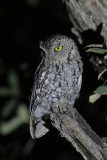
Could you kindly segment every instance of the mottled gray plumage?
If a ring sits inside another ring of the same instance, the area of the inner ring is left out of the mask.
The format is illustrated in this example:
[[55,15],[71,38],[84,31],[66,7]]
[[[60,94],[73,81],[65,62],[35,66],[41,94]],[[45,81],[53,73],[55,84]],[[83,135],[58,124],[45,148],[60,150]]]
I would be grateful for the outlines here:
[[[70,112],[70,108],[65,108],[66,104],[70,104],[73,106],[75,102],[79,95],[80,87],[81,89],[82,77],[83,65],[76,45],[72,39],[65,36],[60,35],[56,35],[44,42],[41,42],[40,47],[44,53],[42,61],[37,70],[35,76],[35,80],[32,92],[30,107],[30,131],[32,138],[38,138],[42,136],[48,132],[48,128],[45,127],[45,121],[43,120],[43,116],[51,113],[52,111],[52,107],[59,107],[62,113],[65,112]],[[61,51],[56,51],[55,47],[56,48],[60,49],[57,47],[61,47]]]

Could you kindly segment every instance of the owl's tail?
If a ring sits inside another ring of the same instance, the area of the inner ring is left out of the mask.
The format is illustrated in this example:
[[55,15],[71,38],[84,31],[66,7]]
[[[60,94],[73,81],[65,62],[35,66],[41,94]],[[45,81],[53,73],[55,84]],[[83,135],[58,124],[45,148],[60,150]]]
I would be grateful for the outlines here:
[[42,120],[36,123],[35,121],[34,123],[34,119],[33,121],[31,116],[30,119],[30,134],[33,139],[35,138],[39,138],[45,135],[49,130],[49,129],[44,126],[44,123],[46,122],[42,121]]

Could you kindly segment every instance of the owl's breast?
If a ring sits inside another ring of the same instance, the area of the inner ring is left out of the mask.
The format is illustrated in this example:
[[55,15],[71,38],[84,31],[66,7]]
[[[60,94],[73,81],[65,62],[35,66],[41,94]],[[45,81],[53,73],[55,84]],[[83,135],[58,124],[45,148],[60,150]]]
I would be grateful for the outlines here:
[[42,84],[41,89],[42,95],[42,99],[46,99],[44,100],[51,102],[56,102],[62,100],[62,99],[65,100],[71,101],[72,105],[73,104],[78,95],[78,93],[80,89],[78,82],[78,81],[80,81],[79,78],[81,75],[79,74],[79,70],[76,65],[64,64],[59,64],[61,65],[54,64],[56,65],[52,65],[44,72],[42,77],[41,78]]

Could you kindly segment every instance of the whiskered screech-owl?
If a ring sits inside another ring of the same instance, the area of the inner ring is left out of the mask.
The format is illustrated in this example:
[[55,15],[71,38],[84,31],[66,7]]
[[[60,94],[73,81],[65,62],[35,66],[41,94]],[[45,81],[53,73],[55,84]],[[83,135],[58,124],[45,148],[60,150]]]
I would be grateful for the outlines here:
[[82,78],[83,65],[76,45],[74,41],[66,36],[58,35],[56,35],[39,44],[42,51],[43,58],[35,74],[35,79],[32,92],[30,106],[30,131],[32,138],[38,138],[44,135],[49,131],[47,127],[45,126],[44,115],[50,115],[51,112],[53,112],[53,107],[58,107],[61,113],[65,113],[70,112],[70,107],[66,107],[69,106],[69,103],[72,108],[76,100],[79,96],[80,88],[81,88]]

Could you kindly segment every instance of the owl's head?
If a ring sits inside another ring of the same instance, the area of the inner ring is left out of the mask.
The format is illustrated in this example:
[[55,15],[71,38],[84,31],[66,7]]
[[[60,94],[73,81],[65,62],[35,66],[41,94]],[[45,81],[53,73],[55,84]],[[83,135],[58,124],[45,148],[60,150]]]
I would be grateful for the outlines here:
[[52,62],[55,61],[53,62],[62,61],[67,61],[67,60],[72,58],[78,54],[78,50],[76,46],[74,41],[70,38],[66,37],[68,36],[58,35],[54,35],[56,36],[53,36],[45,41],[40,43],[40,47],[44,53],[46,59],[52,61]]

